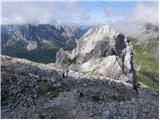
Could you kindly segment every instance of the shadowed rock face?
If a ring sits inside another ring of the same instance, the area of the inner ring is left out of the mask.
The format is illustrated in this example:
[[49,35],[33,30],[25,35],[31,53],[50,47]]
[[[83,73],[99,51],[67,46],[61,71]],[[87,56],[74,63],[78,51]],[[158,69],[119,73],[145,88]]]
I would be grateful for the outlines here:
[[121,119],[134,118],[158,119],[158,111],[159,107],[158,102],[158,91],[153,90],[148,88],[140,88],[140,94],[136,96],[130,85],[124,82],[110,79],[101,76],[87,75],[81,73],[69,71],[68,76],[64,79],[62,78],[62,74],[64,71],[56,67],[52,67],[48,65],[35,63],[27,60],[14,58],[5,56],[1,56],[1,73],[2,78],[1,89],[1,93],[2,97],[1,102],[1,118],[20,118],[18,119],[26,118],[30,119],[37,118],[37,119],[44,118],[60,119],[69,118],[73,118],[77,119],[86,118],[94,119],[98,118],[100,119],[104,118],[106,119],[117,118]]
[[[126,39],[124,35],[117,33],[114,29],[107,25],[100,25],[88,30],[78,41],[77,46],[71,53],[67,52],[63,52],[67,55],[66,60],[69,59],[75,59],[76,57],[76,61],[73,66],[72,64],[70,68],[70,69],[74,70],[77,70],[81,72],[89,72],[93,74],[97,74],[113,78],[114,79],[131,79],[130,76],[132,73],[131,69],[133,68],[133,61],[132,63],[133,58],[131,52],[132,54],[131,44],[128,44]],[[60,52],[58,52],[58,56],[64,56],[63,54],[59,55]],[[62,58],[58,57],[57,59],[59,60]],[[66,63],[65,63],[67,65],[71,65]]]
[[122,53],[123,55],[122,51],[126,48],[126,41],[124,41],[125,37],[121,34],[118,34],[120,35],[117,35],[116,46],[116,51],[118,56],[121,57],[122,57]]

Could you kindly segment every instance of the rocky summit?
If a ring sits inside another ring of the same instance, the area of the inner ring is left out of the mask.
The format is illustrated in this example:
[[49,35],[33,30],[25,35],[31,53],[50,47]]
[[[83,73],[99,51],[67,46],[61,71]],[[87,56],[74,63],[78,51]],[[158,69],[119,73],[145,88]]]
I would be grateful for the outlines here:
[[[139,95],[135,95],[135,93],[132,89],[132,86],[128,83],[111,79],[97,75],[90,75],[85,73],[81,73],[69,70],[69,71],[66,77],[63,77],[64,70],[58,67],[54,64],[41,64],[32,62],[28,60],[16,58],[5,56],[1,56],[1,75],[2,79],[1,84],[1,118],[20,118],[18,119],[26,118],[64,118],[75,118],[79,119],[84,118],[100,118],[98,119],[107,118],[119,118],[123,119],[132,118],[137,118],[158,119],[159,114],[158,109],[159,111],[159,95],[158,91],[149,88],[139,87]],[[114,56],[112,58],[114,61]]]
[[123,70],[128,66],[133,66],[133,62],[131,54],[132,50],[126,50],[130,47],[127,42],[127,38],[123,35],[117,32],[111,27],[108,25],[99,25],[90,29],[78,40],[77,47],[70,52],[62,50],[60,50],[57,54],[56,60],[56,64],[59,66],[64,67],[68,66],[72,70],[81,72],[86,73],[96,74],[119,80],[121,79],[126,80],[130,79],[129,75],[133,73],[129,69]]

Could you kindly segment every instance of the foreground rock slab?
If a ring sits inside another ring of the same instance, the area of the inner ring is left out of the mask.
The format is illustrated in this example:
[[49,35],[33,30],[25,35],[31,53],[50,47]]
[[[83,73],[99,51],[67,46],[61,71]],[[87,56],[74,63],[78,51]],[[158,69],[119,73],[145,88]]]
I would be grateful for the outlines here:
[[119,118],[123,119],[132,118],[132,119],[137,118],[158,119],[159,113],[159,92],[155,90],[147,88],[140,88],[140,94],[136,96],[130,85],[124,82],[115,80],[109,79],[105,77],[89,75],[70,71],[65,79],[62,76],[63,70],[49,65],[35,63],[27,60],[9,57],[7,56],[1,56],[1,77],[2,75],[1,92],[2,96],[1,103],[1,117],[4,118],[53,118],[51,119],[60,118],[69,118],[75,118],[79,119],[84,118],[100,118],[98,119],[107,118]]

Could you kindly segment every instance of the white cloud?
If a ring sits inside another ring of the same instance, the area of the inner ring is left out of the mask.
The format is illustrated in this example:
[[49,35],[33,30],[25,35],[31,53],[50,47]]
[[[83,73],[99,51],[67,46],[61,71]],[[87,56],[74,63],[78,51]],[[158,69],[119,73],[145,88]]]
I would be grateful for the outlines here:
[[[117,16],[128,16],[129,12],[127,8],[120,8],[116,7],[118,8],[114,8],[111,6],[106,6],[106,8],[104,12],[105,12],[106,17]],[[124,4],[125,4],[125,3],[124,2]]]
[[2,5],[2,23],[5,24],[17,24],[34,23],[50,23],[53,19],[54,21],[54,15],[51,15],[52,11],[54,11],[54,4],[52,5],[48,2],[44,4],[43,2],[36,3],[34,2],[3,2]]
[[87,24],[98,24],[112,22],[122,22],[126,21],[139,22],[146,22],[157,23],[158,19],[158,6],[159,5],[155,4],[159,2],[149,2],[152,4],[143,4],[148,2],[143,2],[141,3],[137,2],[137,4],[133,10],[132,9],[122,8],[113,8],[109,6],[106,6],[106,9],[102,9],[101,11],[92,10],[91,7],[88,2],[87,5],[79,3],[78,4],[76,0],[72,0],[69,2],[62,1],[60,2],[57,1],[53,2],[31,2],[33,1],[27,2],[2,2],[2,17],[1,22],[4,24],[20,24],[31,23],[35,24],[42,23],[48,23],[52,24],[56,21],[65,21],[78,23]]
[[127,21],[129,22],[125,21],[126,22],[121,21],[117,21],[113,23],[111,23],[111,26],[117,30],[119,32],[126,35],[127,36],[132,36],[137,37],[141,36],[141,33],[139,28],[140,26],[141,25],[136,22],[135,22]]
[[159,16],[158,11],[158,2],[155,1],[151,2],[153,1],[147,2],[147,1],[145,2],[137,2],[135,6],[131,9],[125,8],[126,7],[122,8],[117,8],[119,7],[114,8],[111,6],[106,6],[106,10],[104,11],[106,16],[106,20],[107,19],[111,20],[109,19],[113,18],[113,21],[111,22],[116,22],[120,20],[120,23],[122,19],[118,19],[121,18],[123,18],[123,21],[127,21],[127,22],[129,21],[141,23],[147,23],[158,24],[158,20]]
[[159,16],[158,11],[158,2],[150,2],[147,4],[141,3],[137,4],[133,12],[133,19],[135,19],[135,21],[143,23],[149,23],[147,22],[154,24],[158,24],[158,17],[159,19],[158,14]]
[[[158,2],[144,2],[140,3],[138,2],[132,11],[128,11],[128,13],[125,12],[128,18],[128,20],[123,19],[119,20],[116,18],[110,21],[111,26],[115,28],[118,31],[128,36],[141,37],[142,35],[141,31],[140,30],[140,26],[141,28],[144,24],[149,23],[151,23],[155,25],[158,25],[159,23],[158,16],[159,18],[158,13]],[[109,9],[111,10],[110,13],[114,13],[111,18],[116,15],[120,15],[124,12],[123,11],[119,12],[118,13],[114,11],[116,9]],[[107,18],[109,18],[108,16]]]
[[51,24],[55,22],[56,21],[67,21],[71,22],[73,21],[77,22],[84,21],[88,21],[91,19],[90,14],[88,10],[85,6],[83,7],[78,4],[77,4],[75,0],[72,0],[68,2],[63,1],[59,2],[58,1],[52,2],[11,2],[3,2],[2,5],[2,20],[1,20],[3,24],[22,24],[29,23],[34,24],[43,23],[47,23]]

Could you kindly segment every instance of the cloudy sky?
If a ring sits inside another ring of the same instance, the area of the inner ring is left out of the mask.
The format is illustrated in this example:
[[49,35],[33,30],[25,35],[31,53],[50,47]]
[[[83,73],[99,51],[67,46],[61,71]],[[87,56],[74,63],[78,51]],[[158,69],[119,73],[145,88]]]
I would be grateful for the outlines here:
[[120,1],[122,2],[114,1],[91,1],[86,1],[74,0],[66,2],[62,1],[50,1],[46,2],[42,1],[35,2],[32,0],[33,1],[24,2],[16,1],[12,2],[11,0],[9,1],[3,1],[2,4],[2,8],[1,23],[4,24],[26,24],[24,23],[38,24],[42,23],[43,24],[51,24],[65,22],[70,22],[78,24],[87,24],[91,25],[108,23],[127,22],[149,22],[154,24],[158,24],[158,0],[147,2],[148,1]]

